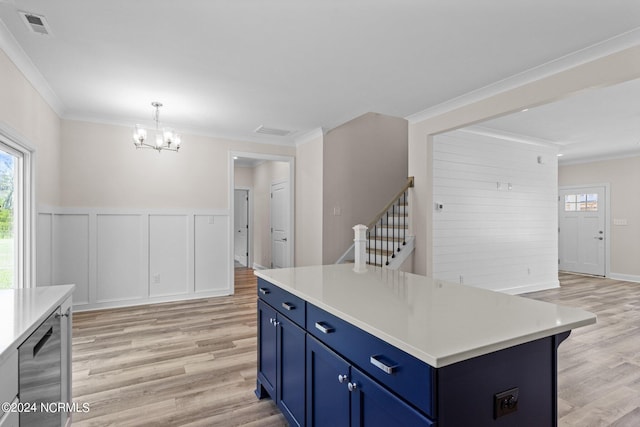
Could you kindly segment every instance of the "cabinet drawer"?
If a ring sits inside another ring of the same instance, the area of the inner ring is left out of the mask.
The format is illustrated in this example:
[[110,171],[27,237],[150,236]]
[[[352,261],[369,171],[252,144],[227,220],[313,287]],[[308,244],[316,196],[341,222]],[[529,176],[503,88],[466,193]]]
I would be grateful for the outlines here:
[[4,359],[0,363],[0,402],[12,402],[18,394],[18,352],[16,348],[12,350],[8,350],[8,353]]
[[305,326],[305,311],[306,305],[305,301],[278,287],[258,277],[258,294],[259,298],[266,302],[278,311],[290,319],[295,323],[304,328]]
[[435,417],[435,369],[420,360],[356,327],[308,303],[307,308],[307,331],[330,347],[366,373],[374,378],[401,397],[414,405],[431,417]]

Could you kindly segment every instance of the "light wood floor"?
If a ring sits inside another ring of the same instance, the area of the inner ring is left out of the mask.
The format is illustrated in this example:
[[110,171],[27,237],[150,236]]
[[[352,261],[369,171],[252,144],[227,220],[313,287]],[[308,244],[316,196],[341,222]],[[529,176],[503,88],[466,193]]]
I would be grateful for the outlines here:
[[256,374],[256,282],[252,269],[236,270],[235,296],[78,313],[74,314],[73,341],[73,401],[90,404],[90,412],[74,414],[74,427],[89,426],[286,426],[284,418],[270,399],[258,400],[254,394]]
[[[285,426],[286,422],[270,399],[258,401],[254,395],[256,366],[256,304],[255,279],[251,270],[236,270],[236,296],[74,314],[73,347],[73,390],[75,402],[90,403],[90,413],[74,415],[74,426]],[[575,331],[559,348],[559,426],[640,426],[640,284],[580,276],[560,274],[561,288],[525,295],[532,298],[585,309],[598,314],[598,323]]]
[[597,314],[597,324],[574,330],[568,339],[560,345],[558,355],[558,388],[559,426],[624,426],[635,427],[640,426],[640,284],[614,280],[567,274],[560,274],[561,288],[529,294],[525,296],[562,305],[578,307]]

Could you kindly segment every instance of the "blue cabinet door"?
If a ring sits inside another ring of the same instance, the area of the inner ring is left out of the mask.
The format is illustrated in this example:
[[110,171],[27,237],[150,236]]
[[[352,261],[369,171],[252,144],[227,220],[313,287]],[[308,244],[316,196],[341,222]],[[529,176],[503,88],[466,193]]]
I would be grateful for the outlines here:
[[305,339],[306,332],[284,316],[278,315],[277,319],[278,325],[278,372],[277,395],[277,403],[291,426],[304,426],[305,414]]
[[[307,335],[307,362],[306,377],[307,399],[307,427],[349,427],[350,405],[350,398],[347,386],[350,374],[350,366],[346,361],[311,336]],[[339,375],[344,375],[343,382],[339,381]]]
[[351,367],[351,427],[427,427],[433,425],[432,421],[425,416],[354,367]]
[[274,309],[260,300],[258,300],[258,307],[257,311],[258,319],[258,380],[257,384],[256,395],[260,398],[266,397],[264,391],[276,401],[277,367],[277,333],[276,322],[277,314]]

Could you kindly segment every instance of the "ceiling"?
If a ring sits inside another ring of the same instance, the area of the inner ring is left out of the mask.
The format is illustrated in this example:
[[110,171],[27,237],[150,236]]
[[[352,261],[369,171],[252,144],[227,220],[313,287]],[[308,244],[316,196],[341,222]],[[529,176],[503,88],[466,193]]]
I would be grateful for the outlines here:
[[[598,0],[523,0],[519,2],[463,0],[210,0],[121,0],[99,1],[73,0],[0,0],[0,41],[5,51],[26,55],[21,64],[33,71],[27,74],[62,118],[121,124],[151,123],[151,101],[163,102],[160,120],[185,132],[255,141],[290,144],[306,133],[320,128],[329,129],[370,111],[404,118],[589,48],[631,34],[640,34],[640,2],[636,0],[605,2]],[[636,124],[627,126],[623,120],[637,120],[640,89],[636,82],[623,89],[602,89],[530,111],[490,121],[483,126],[560,143],[567,156],[580,145],[611,144],[611,129],[627,128],[640,137]],[[30,32],[18,10],[44,16],[51,32],[49,37]],[[269,136],[253,132],[260,126],[291,131],[287,136]],[[601,96],[608,96],[614,108],[605,108]]]

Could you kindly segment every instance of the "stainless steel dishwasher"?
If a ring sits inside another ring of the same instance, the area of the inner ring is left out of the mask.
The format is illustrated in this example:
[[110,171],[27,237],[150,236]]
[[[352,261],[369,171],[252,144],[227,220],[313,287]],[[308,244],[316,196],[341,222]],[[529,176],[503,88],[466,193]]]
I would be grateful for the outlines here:
[[60,315],[58,309],[39,326],[19,348],[19,398],[21,403],[35,404],[37,410],[32,412],[20,412],[20,425],[44,427],[52,426],[59,427],[61,423],[60,411],[42,410],[41,403],[57,403],[61,401],[61,344]]

